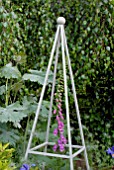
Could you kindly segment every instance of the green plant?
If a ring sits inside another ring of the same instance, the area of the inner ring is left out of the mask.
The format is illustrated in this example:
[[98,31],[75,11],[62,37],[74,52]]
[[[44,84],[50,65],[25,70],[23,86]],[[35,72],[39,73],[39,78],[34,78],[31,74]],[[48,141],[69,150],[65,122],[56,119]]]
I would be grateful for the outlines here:
[[4,145],[1,143],[0,144],[0,169],[3,170],[12,170],[16,168],[13,166],[11,166],[12,160],[12,154],[14,151],[14,149],[12,148],[8,149],[7,147],[10,145],[8,143]]
[[[34,70],[30,70],[31,74],[24,73],[23,78],[17,66],[12,66],[12,63],[8,63],[10,64],[7,64],[0,69],[0,78],[4,78],[4,85],[0,86],[0,96],[2,96],[4,104],[1,104],[4,106],[0,107],[0,122],[5,124],[6,122],[6,126],[8,125],[8,128],[13,126],[11,126],[12,125],[16,128],[21,128],[21,124],[20,123],[21,121],[32,113],[35,112],[36,106],[36,99],[31,97],[31,99],[27,99],[27,96],[23,96],[23,99],[20,101],[17,100],[19,95],[18,93],[22,91],[21,90],[25,88],[24,84],[24,80],[29,80],[33,82],[39,82],[39,84],[43,84],[44,80],[44,77],[45,73],[41,71]],[[5,135],[3,135],[3,133],[7,127],[4,130],[1,126],[0,131],[2,132],[0,136],[1,136],[1,140],[4,142],[9,142],[14,145],[15,144],[14,139],[18,140],[20,138],[16,135],[18,131],[14,129],[13,131],[9,132],[10,136],[10,138],[9,138]],[[53,73],[50,73],[48,81],[48,83],[52,82]],[[10,122],[10,125],[8,123]]]

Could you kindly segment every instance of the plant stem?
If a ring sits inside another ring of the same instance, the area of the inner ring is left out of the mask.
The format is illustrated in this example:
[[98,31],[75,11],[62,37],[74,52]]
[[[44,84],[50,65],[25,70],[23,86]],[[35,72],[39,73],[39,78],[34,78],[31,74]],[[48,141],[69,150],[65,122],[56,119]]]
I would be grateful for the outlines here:
[[7,93],[8,89],[8,78],[6,81],[6,97],[5,106],[9,105],[8,104],[8,91]]

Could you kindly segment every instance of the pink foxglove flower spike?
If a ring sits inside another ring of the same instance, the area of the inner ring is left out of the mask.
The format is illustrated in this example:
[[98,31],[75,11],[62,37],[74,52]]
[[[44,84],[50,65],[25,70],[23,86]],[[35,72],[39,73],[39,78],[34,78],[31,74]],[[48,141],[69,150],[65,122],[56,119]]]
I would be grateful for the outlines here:
[[54,94],[54,96],[57,96],[59,97],[55,99],[56,103],[57,109],[55,109],[53,110],[53,114],[56,114],[57,128],[54,129],[53,134],[54,136],[58,136],[59,138],[57,142],[53,147],[53,151],[56,152],[59,147],[59,151],[61,152],[65,151],[65,146],[67,142],[67,140],[64,136],[64,122],[63,124],[64,117],[62,111],[62,98],[61,100],[62,96],[62,92],[61,94],[59,90],[58,92],[59,94],[57,95],[57,93]]

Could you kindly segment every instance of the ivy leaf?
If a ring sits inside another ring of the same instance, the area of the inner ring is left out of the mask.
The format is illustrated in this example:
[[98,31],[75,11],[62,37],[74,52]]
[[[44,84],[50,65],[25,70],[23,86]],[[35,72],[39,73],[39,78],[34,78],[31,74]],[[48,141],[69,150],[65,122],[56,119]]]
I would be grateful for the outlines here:
[[12,63],[10,63],[6,65],[0,69],[0,76],[1,78],[4,77],[8,79],[12,78],[16,78],[17,79],[21,77],[21,73],[20,72],[16,66],[14,66],[13,68]]
[[[44,80],[46,73],[46,72],[39,71],[35,70],[30,70],[28,71],[32,74],[25,73],[23,76],[24,81],[25,80],[29,80],[33,82],[39,82],[42,86],[44,84]],[[53,81],[53,74],[51,71],[48,78],[48,83],[52,83]]]

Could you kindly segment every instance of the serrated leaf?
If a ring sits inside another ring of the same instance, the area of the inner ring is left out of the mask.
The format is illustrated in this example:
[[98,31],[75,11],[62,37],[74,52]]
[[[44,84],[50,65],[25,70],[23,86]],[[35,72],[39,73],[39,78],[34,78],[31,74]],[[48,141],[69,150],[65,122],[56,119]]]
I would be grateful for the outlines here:
[[16,66],[14,67],[13,68],[12,63],[10,63],[6,65],[0,69],[0,76],[1,78],[4,77],[8,79],[12,78],[16,78],[17,79],[21,77],[21,73],[20,72]]
[[34,97],[27,99],[26,95],[25,97],[24,95],[23,104],[27,109],[28,114],[35,113],[37,108],[37,105],[36,98]]
[[46,72],[35,70],[29,69],[29,72],[33,74],[41,76],[45,76]]
[[[37,108],[37,104],[38,105],[36,101],[36,97],[31,97],[27,99],[27,97],[25,96],[22,102],[22,105],[20,105],[19,101],[16,102],[12,104],[7,106],[6,108],[2,107],[0,107],[0,122],[4,123],[11,122],[12,122],[15,127],[21,128],[21,126],[20,121],[24,118],[31,114],[35,113]],[[42,111],[43,110],[44,112],[44,109],[41,109],[41,113],[42,117],[46,117]]]
[[20,102],[15,102],[17,103],[14,103],[6,107],[7,108],[0,107],[0,122],[3,123],[12,122],[16,128],[18,126],[19,129],[20,125],[21,124],[19,124],[21,120],[25,117],[27,117],[27,108],[24,106],[22,106],[18,103]]
[[26,74],[28,73],[24,74],[22,78],[25,80],[29,80],[33,82],[39,82],[42,86],[44,82],[44,78],[41,77],[37,75],[31,74]]
[[15,146],[16,142],[20,139],[18,132],[15,128],[15,130],[12,129],[10,132],[9,129],[6,124],[2,123],[0,123],[0,138],[1,142],[5,143],[9,143],[14,146]]
[[[25,80],[29,80],[33,82],[39,82],[42,86],[44,84],[44,80],[45,78],[46,72],[39,71],[35,70],[30,70],[28,71],[32,74],[25,73],[23,76],[24,81]],[[53,74],[51,71],[48,78],[48,83],[52,83],[53,81]]]

